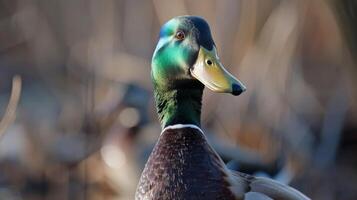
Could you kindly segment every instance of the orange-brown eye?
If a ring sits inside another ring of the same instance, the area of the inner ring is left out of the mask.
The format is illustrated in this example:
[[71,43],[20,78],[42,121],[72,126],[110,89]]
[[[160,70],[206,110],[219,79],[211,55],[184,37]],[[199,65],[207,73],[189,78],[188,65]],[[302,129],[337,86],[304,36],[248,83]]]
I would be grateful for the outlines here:
[[175,36],[178,40],[182,40],[185,39],[185,33],[184,32],[179,30],[180,31],[177,31]]

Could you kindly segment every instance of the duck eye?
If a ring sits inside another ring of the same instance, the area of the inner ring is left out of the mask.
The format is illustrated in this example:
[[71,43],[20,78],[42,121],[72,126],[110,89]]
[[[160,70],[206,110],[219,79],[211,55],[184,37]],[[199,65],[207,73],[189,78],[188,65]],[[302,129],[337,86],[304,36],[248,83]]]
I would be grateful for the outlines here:
[[211,60],[207,59],[206,61],[207,65],[211,66],[213,63]]
[[182,40],[185,39],[185,33],[182,31],[177,31],[176,35],[175,36],[178,40]]

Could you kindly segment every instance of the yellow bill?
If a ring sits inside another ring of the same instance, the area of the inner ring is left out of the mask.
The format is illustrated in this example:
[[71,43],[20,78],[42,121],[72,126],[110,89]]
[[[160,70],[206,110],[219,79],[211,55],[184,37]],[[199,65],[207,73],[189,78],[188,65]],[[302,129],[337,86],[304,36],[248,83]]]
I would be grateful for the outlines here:
[[203,84],[211,90],[215,92],[230,93],[234,95],[238,95],[245,91],[246,87],[237,79],[231,74],[227,71],[221,63],[217,54],[215,46],[211,51],[208,50],[203,47],[200,47],[199,53],[196,61],[191,70],[192,76],[199,80]]

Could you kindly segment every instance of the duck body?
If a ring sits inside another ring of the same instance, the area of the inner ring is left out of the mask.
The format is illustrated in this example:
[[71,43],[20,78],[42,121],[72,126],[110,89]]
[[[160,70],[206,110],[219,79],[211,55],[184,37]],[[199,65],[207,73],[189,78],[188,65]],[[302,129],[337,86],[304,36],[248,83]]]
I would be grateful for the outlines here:
[[221,199],[231,200],[236,199],[229,188],[229,184],[226,180],[227,176],[223,170],[224,164],[210,146],[202,132],[198,128],[182,125],[174,125],[164,130],[161,135],[147,163],[138,187],[136,199],[180,199],[211,200]]
[[288,186],[267,178],[254,177],[246,174],[232,171],[226,168],[225,164],[212,147],[208,143],[204,134],[200,128],[194,125],[190,125],[177,124],[165,128],[162,133],[149,158],[141,177],[137,190],[135,200],[310,200],[305,195],[294,189]]
[[160,29],[160,37],[152,59],[152,66],[151,75],[154,86],[154,94],[157,111],[163,130],[146,164],[140,179],[135,196],[135,200],[242,200],[309,200],[306,196],[294,189],[269,179],[255,177],[227,169],[223,161],[209,144],[200,126],[201,104],[203,92],[205,86],[215,92],[226,93],[238,95],[245,91],[245,86],[225,69],[221,63],[216,50],[207,21],[199,17],[191,16],[180,16],[170,20]]

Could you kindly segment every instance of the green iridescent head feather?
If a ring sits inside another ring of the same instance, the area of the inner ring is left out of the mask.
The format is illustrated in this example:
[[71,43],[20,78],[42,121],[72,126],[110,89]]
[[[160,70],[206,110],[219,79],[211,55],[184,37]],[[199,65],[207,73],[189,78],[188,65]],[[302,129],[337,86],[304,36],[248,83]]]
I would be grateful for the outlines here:
[[172,19],[162,26],[158,43],[152,59],[152,70],[151,74],[154,87],[156,104],[160,120],[163,127],[174,124],[181,123],[188,123],[200,126],[201,101],[204,85],[217,92],[228,92],[237,95],[244,91],[244,86],[230,74],[225,70],[219,60],[209,26],[205,20],[199,17],[193,16],[181,16]]
[[[202,18],[193,16],[180,16],[169,21],[163,25],[160,31],[160,37],[152,59],[152,77],[155,84],[160,84],[161,87],[175,87],[175,80],[192,79],[189,73],[189,69],[193,64],[197,57],[200,45],[204,44],[206,47],[211,49],[214,44],[211,35],[210,30],[208,25]],[[178,30],[183,31],[185,35],[185,40],[178,40],[175,36]],[[200,35],[200,33],[205,33],[206,36]]]

